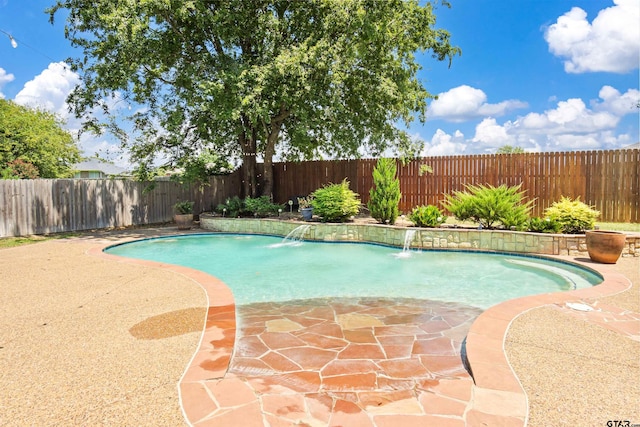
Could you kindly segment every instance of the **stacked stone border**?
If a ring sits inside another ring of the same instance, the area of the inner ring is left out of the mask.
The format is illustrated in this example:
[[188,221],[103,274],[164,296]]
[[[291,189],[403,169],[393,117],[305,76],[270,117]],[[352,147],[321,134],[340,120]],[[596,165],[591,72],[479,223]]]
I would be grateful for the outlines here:
[[[462,228],[412,228],[374,224],[346,223],[339,224],[312,222],[306,223],[298,221],[271,219],[225,218],[204,214],[200,218],[200,225],[203,229],[220,232],[261,234],[285,236],[301,225],[306,224],[311,225],[303,236],[304,240],[369,242],[403,247],[407,230],[415,230],[415,234],[411,240],[410,247],[414,249],[450,249],[484,251],[499,251],[519,253],[530,253],[546,255],[588,256],[585,235],[561,234],[550,234],[497,230],[481,230]],[[621,256],[631,256],[640,257],[640,234],[626,234],[625,247]]]

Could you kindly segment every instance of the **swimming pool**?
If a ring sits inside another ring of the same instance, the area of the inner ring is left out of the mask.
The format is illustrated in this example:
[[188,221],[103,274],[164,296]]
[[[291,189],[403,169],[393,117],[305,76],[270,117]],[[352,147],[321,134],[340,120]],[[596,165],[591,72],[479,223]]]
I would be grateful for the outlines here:
[[206,234],[149,239],[110,247],[107,252],[115,255],[181,265],[209,273],[221,279],[231,288],[237,304],[331,297],[365,297],[410,298],[455,302],[485,309],[502,301],[528,295],[584,288],[600,283],[603,279],[597,273],[568,263],[528,256],[464,251],[437,250],[404,252],[398,248],[366,243],[331,243],[307,241],[302,243],[284,244],[282,237],[236,234]]

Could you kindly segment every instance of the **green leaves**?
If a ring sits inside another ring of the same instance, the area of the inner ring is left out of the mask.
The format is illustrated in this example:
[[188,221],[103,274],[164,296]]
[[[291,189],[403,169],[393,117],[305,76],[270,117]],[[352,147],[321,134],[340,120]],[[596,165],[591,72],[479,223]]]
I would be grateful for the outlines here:
[[483,228],[492,229],[499,223],[506,228],[525,229],[533,201],[523,202],[524,191],[520,191],[521,185],[510,187],[503,185],[497,187],[480,185],[467,185],[465,192],[456,192],[452,195],[446,195],[444,206],[460,220],[472,220],[480,224]]
[[575,200],[567,197],[561,197],[560,201],[553,203],[550,207],[545,210],[545,215],[552,220],[561,224],[561,232],[571,234],[580,234],[587,230],[593,229],[600,212],[580,201],[578,196]]
[[171,177],[182,184],[197,183],[201,186],[209,185],[209,177],[213,175],[229,174],[233,169],[232,165],[215,153],[210,151],[206,151],[195,157],[183,158],[178,161],[177,165],[181,170],[181,172]]
[[414,208],[408,216],[409,220],[413,222],[417,227],[437,227],[447,220],[446,218],[440,210],[436,206],[432,205],[427,205],[425,206],[418,206]]
[[276,204],[272,202],[268,196],[262,196],[255,198],[248,197],[244,201],[245,210],[257,217],[265,217],[278,214],[279,209],[283,209],[283,205]]
[[401,198],[400,185],[399,181],[396,177],[396,164],[394,159],[386,158],[380,158],[377,163],[373,171],[373,181],[374,187],[370,189],[370,201],[368,204],[371,216],[381,223],[385,223],[394,224],[399,213],[398,206]]
[[311,203],[315,214],[321,217],[323,222],[344,222],[353,216],[358,214],[360,206],[360,201],[358,195],[349,189],[349,182],[345,179],[339,184],[330,184],[322,188],[316,190],[312,195],[313,199]]
[[72,165],[80,161],[80,151],[71,134],[62,129],[62,121],[53,114],[45,111],[27,108],[8,100],[0,99],[0,170],[3,178],[62,178],[71,176],[73,172]]
[[[59,0],[49,11],[52,20],[58,11],[67,10],[66,35],[73,45],[82,49],[82,57],[72,60],[72,67],[80,76],[83,83],[71,97],[70,104],[81,117],[117,92],[123,100],[145,106],[130,115],[139,139],[119,132],[124,145],[143,169],[153,164],[156,157],[165,157],[172,166],[182,158],[209,149],[228,159],[264,157],[265,192],[270,193],[270,163],[277,149],[287,158],[308,159],[324,156],[357,157],[363,152],[376,155],[391,147],[408,158],[420,150],[397,125],[402,122],[406,125],[417,117],[424,120],[428,98],[432,98],[417,76],[420,67],[415,58],[415,51],[431,51],[438,60],[451,59],[461,51],[450,44],[448,32],[435,28],[435,16],[430,2],[421,7],[417,0],[304,0],[200,0],[180,1],[152,0],[115,2],[111,0]],[[124,111],[110,111],[121,121]]]

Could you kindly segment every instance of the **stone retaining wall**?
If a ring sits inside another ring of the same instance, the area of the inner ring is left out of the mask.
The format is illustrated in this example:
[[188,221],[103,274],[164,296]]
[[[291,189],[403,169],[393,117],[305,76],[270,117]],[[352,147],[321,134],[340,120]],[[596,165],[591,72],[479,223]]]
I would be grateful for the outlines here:
[[[415,231],[409,246],[416,249],[459,249],[514,252],[519,253],[532,253],[548,255],[588,256],[585,235],[549,234],[495,230],[483,230],[452,228],[412,228],[371,224],[347,223],[340,224],[311,222],[305,223],[272,219],[223,218],[209,215],[200,215],[200,228],[213,231],[236,233],[264,234],[285,236],[301,225],[310,225],[302,237],[307,240],[336,241],[365,241],[403,247],[408,231]],[[622,256],[640,256],[640,235],[628,234]]]

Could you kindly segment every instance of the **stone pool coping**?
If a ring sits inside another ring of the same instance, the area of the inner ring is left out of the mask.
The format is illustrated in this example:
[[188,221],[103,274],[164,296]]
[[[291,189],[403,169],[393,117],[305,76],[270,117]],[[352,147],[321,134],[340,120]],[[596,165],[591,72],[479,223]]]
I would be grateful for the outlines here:
[[[602,283],[594,287],[572,291],[548,293],[524,297],[506,301],[491,307],[483,312],[473,323],[467,336],[466,345],[468,362],[474,379],[474,389],[473,410],[502,417],[510,422],[501,425],[519,426],[526,425],[528,416],[528,403],[526,395],[506,356],[504,345],[510,325],[516,318],[532,309],[552,305],[567,307],[567,303],[585,304],[593,308],[592,300],[622,292],[630,288],[632,284],[625,276],[612,270],[608,265],[590,263],[565,257],[558,257],[558,259],[573,262],[598,271],[604,278]],[[496,402],[500,402],[500,408],[496,410]],[[589,318],[589,312],[585,312],[585,317]]]
[[[474,322],[467,336],[466,347],[467,357],[474,380],[470,410],[465,414],[466,425],[482,425],[486,423],[495,425],[518,426],[526,425],[528,416],[527,398],[505,355],[504,342],[511,322],[521,314],[534,308],[551,304],[563,305],[569,302],[588,303],[592,299],[621,292],[632,286],[627,278],[605,266],[585,262],[577,262],[596,270],[605,278],[602,284],[591,288],[574,291],[536,295],[503,302],[483,312]],[[200,343],[178,386],[181,406],[186,420],[190,425],[207,425],[207,416],[218,409],[212,399],[212,390],[207,387],[207,380],[224,377],[232,356],[236,333],[235,304],[231,291],[223,282],[212,276],[189,268],[155,262],[130,259],[104,253],[104,249],[111,245],[104,245],[91,252],[96,255],[121,261],[151,266],[176,272],[192,279],[202,286],[207,296],[207,316]],[[225,392],[226,398],[239,405],[248,400],[247,391],[229,384]]]

